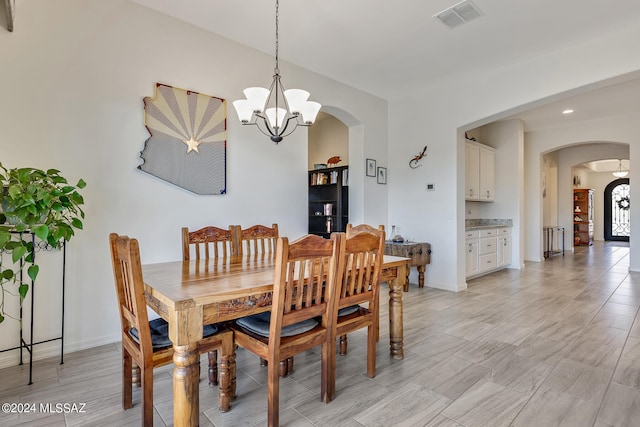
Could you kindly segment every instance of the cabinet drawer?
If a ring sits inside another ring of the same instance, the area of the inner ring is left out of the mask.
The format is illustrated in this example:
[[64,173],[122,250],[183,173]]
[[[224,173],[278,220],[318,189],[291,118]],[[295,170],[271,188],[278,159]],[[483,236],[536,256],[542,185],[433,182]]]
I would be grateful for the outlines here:
[[496,237],[498,234],[496,229],[481,229],[480,232],[479,236],[480,238],[487,237]]
[[494,254],[497,252],[497,238],[484,238],[479,240],[479,255]]
[[465,239],[471,239],[478,238],[479,236],[479,230],[469,230],[465,232]]
[[497,266],[497,258],[496,253],[492,253],[494,254],[488,254],[479,256],[479,271],[481,272],[491,270],[496,268]]
[[505,227],[501,228],[498,228],[497,231],[499,236],[502,236],[511,235],[511,228],[509,227]]

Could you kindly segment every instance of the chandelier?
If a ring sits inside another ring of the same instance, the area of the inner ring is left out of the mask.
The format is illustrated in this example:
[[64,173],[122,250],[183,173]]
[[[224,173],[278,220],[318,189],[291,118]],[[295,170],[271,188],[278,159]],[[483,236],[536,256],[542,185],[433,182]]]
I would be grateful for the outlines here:
[[269,89],[261,87],[249,87],[243,90],[246,99],[237,100],[233,102],[239,119],[243,125],[256,125],[259,130],[277,144],[286,136],[290,135],[298,126],[309,126],[314,122],[321,106],[318,102],[308,101],[310,93],[300,89],[285,89],[282,84],[278,63],[279,7],[279,1],[276,0],[275,27],[275,64],[273,80]]
[[613,172],[613,175],[618,178],[622,178],[627,176],[629,172],[627,169],[623,168],[621,161],[620,159],[619,161],[619,165],[618,169]]

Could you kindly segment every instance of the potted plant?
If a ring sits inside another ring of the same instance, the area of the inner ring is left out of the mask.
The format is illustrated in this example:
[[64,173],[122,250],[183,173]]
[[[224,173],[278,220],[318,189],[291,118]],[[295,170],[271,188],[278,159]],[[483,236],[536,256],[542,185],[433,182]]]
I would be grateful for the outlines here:
[[12,263],[8,266],[0,260],[0,323],[5,319],[5,295],[19,295],[21,304],[29,289],[25,276],[20,280],[22,270],[26,268],[27,277],[35,281],[39,271],[38,265],[33,263],[35,249],[29,233],[34,233],[36,237],[54,248],[59,248],[63,241],[69,241],[74,234],[74,229],[83,229],[84,212],[81,207],[84,203],[83,197],[78,191],[87,185],[81,178],[76,185],[70,185],[64,177],[56,169],[42,170],[30,167],[9,169],[0,164],[0,186],[3,190],[0,194],[0,252],[6,254],[5,259],[10,255]]

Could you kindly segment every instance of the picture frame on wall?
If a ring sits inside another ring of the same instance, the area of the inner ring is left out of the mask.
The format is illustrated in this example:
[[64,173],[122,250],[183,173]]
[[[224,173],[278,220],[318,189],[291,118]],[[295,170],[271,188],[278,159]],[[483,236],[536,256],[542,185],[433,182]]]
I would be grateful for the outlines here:
[[377,183],[380,184],[386,184],[387,182],[387,168],[385,167],[378,167],[377,170]]
[[377,172],[376,165],[376,160],[372,159],[366,159],[366,176],[375,177]]

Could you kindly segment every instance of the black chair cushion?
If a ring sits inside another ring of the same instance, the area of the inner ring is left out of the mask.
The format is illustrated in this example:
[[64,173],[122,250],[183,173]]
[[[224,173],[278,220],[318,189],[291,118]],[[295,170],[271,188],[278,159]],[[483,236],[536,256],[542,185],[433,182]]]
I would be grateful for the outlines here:
[[338,317],[346,316],[352,314],[356,312],[360,309],[360,305],[355,305],[347,307],[346,307],[339,309],[338,313]]
[[[271,312],[264,312],[258,314],[244,317],[235,321],[240,326],[252,332],[264,337],[268,337],[269,333]],[[318,325],[318,321],[315,319],[308,319],[297,323],[283,327],[281,331],[281,337],[285,337],[297,335],[308,331],[314,328]]]
[[[152,346],[154,350],[162,349],[173,345],[168,335],[168,324],[163,318],[158,318],[153,320],[149,321],[149,325],[151,334]],[[214,324],[203,326],[203,337],[208,337],[213,335],[218,332],[218,327]],[[136,328],[132,328],[129,332],[133,339],[139,344],[139,335]]]

